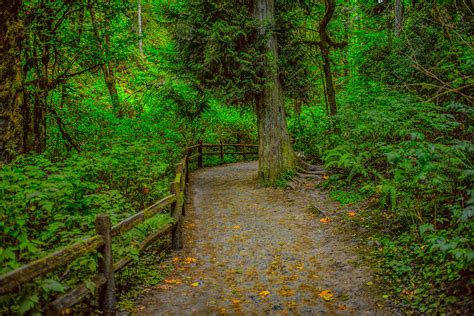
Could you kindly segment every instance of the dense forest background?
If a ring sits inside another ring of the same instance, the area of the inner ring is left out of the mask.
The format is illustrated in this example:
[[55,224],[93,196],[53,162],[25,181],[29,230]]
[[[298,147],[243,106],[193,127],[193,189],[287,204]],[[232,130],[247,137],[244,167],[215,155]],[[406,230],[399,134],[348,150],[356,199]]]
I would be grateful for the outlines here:
[[[266,83],[263,78],[268,60],[260,48],[259,27],[245,9],[249,1],[182,0],[3,0],[0,11],[1,48],[0,155],[4,162],[0,170],[0,273],[4,273],[93,232],[95,214],[108,212],[116,222],[165,195],[170,176],[185,147],[200,140],[207,142],[249,143],[258,141],[255,95]],[[283,91],[289,136],[299,157],[323,164],[332,174],[324,184],[334,198],[345,204],[368,201],[373,219],[368,228],[374,243],[373,255],[392,303],[415,313],[440,313],[472,310],[473,238],[474,193],[473,144],[473,2],[461,0],[433,1],[380,0],[374,1],[345,0],[305,1],[277,0],[274,27],[269,33],[275,37],[279,58],[274,62]],[[38,311],[40,304],[95,269],[96,257],[74,263],[66,272],[23,288],[18,297],[1,296],[1,311],[21,314]],[[139,239],[145,232],[167,221],[161,218],[128,239]],[[124,272],[122,288],[129,288],[132,282]],[[149,282],[158,276],[142,271]]]

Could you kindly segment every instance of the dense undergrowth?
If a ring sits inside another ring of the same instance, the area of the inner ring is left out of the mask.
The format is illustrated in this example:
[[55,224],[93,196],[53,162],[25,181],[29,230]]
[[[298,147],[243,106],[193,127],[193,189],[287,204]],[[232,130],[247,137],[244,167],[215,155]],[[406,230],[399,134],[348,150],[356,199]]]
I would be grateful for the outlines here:
[[392,214],[389,226],[374,233],[381,244],[376,254],[381,260],[384,278],[393,285],[394,299],[404,306],[425,313],[439,313],[449,311],[454,303],[462,310],[472,305],[469,289],[472,281],[474,255],[473,246],[473,220],[474,194],[472,186],[474,147],[471,140],[473,112],[471,108],[455,102],[440,106],[418,101],[413,95],[383,89],[377,84],[363,84],[359,82],[348,85],[340,95],[340,114],[329,120],[322,106],[309,107],[291,121],[290,128],[299,140],[297,147],[307,156],[318,158],[332,174],[327,184],[332,189],[353,191],[351,202],[360,202],[362,196],[383,213]]
[[[87,1],[95,6],[102,38],[93,33],[92,13],[85,1],[10,1],[22,5],[18,18],[26,38],[8,37],[11,53],[19,42],[23,43],[22,52],[2,61],[2,76],[18,58],[24,69],[23,98],[35,111],[31,118],[44,119],[43,137],[47,143],[26,155],[19,155],[11,163],[0,166],[0,275],[93,234],[95,215],[107,212],[116,223],[166,195],[175,164],[184,154],[184,148],[200,140],[207,142],[255,143],[257,139],[254,104],[249,104],[243,86],[252,94],[260,89],[261,55],[248,43],[254,30],[245,11],[230,1],[194,1],[194,8],[205,2],[212,10],[227,10],[227,15],[214,14],[217,23],[199,28],[208,9],[192,14],[183,11],[188,1],[143,0],[143,52],[138,52],[135,9],[129,1]],[[331,190],[331,196],[345,204],[361,202],[369,205],[375,222],[372,236],[377,242],[376,259],[381,268],[380,277],[391,286],[389,300],[406,311],[425,314],[466,313],[474,310],[472,298],[474,247],[473,225],[474,203],[472,76],[472,9],[459,1],[395,1],[405,6],[404,29],[394,33],[394,1],[337,1],[336,14],[327,28],[334,40],[348,42],[344,49],[330,49],[331,65],[337,93],[338,115],[328,116],[320,52],[318,47],[304,46],[306,40],[317,40],[316,28],[325,10],[319,3],[301,5],[296,1],[277,1],[278,35],[282,86],[285,91],[289,130],[296,150],[325,165],[332,175],[325,183]],[[40,314],[42,305],[83,280],[94,291],[90,278],[96,271],[97,257],[89,256],[21,288],[20,294],[0,296],[0,314]],[[159,282],[163,276],[159,270],[145,267],[156,263],[156,253],[150,252],[119,274],[117,281],[126,308],[129,289]],[[172,220],[166,215],[160,215],[115,241],[114,255],[118,258],[126,254],[138,259],[134,248],[149,232]],[[114,109],[101,65],[112,67],[120,110]],[[211,64],[203,78],[217,85],[225,82],[225,88],[217,91],[206,90],[188,70],[205,70]],[[180,27],[187,27],[185,21],[197,26],[194,43]],[[62,79],[45,88],[40,79],[45,75]],[[173,33],[190,49],[178,53],[179,46]],[[40,60],[49,62],[49,73],[41,69]],[[200,62],[184,66],[187,55]],[[209,165],[220,163],[219,158],[209,158]],[[12,98],[18,91],[13,83],[10,90]],[[36,111],[40,103],[48,112]],[[101,43],[110,45],[102,52]],[[284,174],[286,180],[295,173]],[[94,310],[87,306],[82,312]]]

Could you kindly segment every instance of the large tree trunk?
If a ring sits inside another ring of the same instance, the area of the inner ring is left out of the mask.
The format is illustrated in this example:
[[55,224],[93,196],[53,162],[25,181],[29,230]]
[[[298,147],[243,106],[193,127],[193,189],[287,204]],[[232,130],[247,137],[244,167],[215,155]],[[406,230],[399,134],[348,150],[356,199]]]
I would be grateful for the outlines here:
[[[260,181],[266,185],[271,185],[275,183],[285,171],[293,170],[296,165],[296,157],[292,148],[288,132],[281,85],[279,78],[278,65],[278,56],[276,36],[273,34],[268,37],[268,40],[265,46],[267,59],[267,67],[264,74],[266,80],[266,84],[257,98],[256,103],[256,110],[258,122],[259,142],[259,165],[258,176]],[[255,0],[253,4],[253,12],[254,16],[261,24],[259,34],[260,37],[266,36],[268,32],[273,32],[275,22],[274,15],[274,0]]]
[[17,153],[22,152],[22,118],[21,107],[23,103],[23,79],[21,65],[21,46],[23,38],[23,29],[22,24],[19,20],[19,12],[22,4],[21,0],[5,1],[0,9],[0,37],[2,40],[0,43],[0,77],[2,82],[0,86],[0,161],[8,161]]

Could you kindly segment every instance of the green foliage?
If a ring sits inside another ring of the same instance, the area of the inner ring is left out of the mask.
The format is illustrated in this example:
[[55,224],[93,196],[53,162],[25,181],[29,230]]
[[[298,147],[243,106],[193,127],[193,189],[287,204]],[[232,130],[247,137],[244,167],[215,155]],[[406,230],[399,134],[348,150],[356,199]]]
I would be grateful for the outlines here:
[[[91,12],[85,1],[20,1],[19,24],[5,39],[12,42],[21,67],[22,87],[14,87],[11,95],[23,100],[20,106],[29,106],[18,119],[25,128],[23,136],[28,148],[14,150],[45,152],[21,157],[0,168],[0,274],[92,234],[96,213],[108,213],[115,224],[165,195],[174,164],[182,157],[185,146],[201,140],[214,143],[253,143],[257,140],[255,115],[249,107],[227,107],[228,104],[249,104],[265,83],[262,76],[267,58],[262,52],[267,38],[257,40],[258,24],[252,17],[248,0],[143,1],[144,55],[138,53],[135,3],[120,0],[98,1],[90,1],[97,18],[99,35],[94,34]],[[333,117],[327,116],[319,50],[304,44],[306,40],[319,41],[317,27],[324,10],[324,4],[307,1],[277,0],[276,5],[276,26],[265,35],[275,34],[278,40],[279,70],[289,117],[288,123],[297,151],[324,164],[332,175],[325,185],[331,189],[331,197],[343,204],[356,203],[365,199],[382,210],[381,214],[394,214],[378,237],[381,245],[379,254],[386,280],[394,286],[392,298],[419,313],[438,314],[473,308],[467,294],[472,286],[474,197],[472,189],[474,148],[473,144],[472,73],[472,7],[458,1],[404,1],[404,29],[398,37],[393,30],[394,16],[393,1],[339,1],[328,31],[335,41],[348,40],[348,49],[331,52],[333,75],[338,96],[339,114]],[[40,306],[83,280],[95,291],[90,281],[97,268],[97,257],[93,255],[78,259],[70,265],[24,286],[19,294],[0,297],[0,313],[37,314],[42,312]],[[148,268],[157,261],[148,253],[143,259],[120,274],[117,282],[125,299],[128,289],[162,280],[164,271]],[[136,247],[148,233],[171,221],[167,215],[160,215],[120,238],[114,248],[115,258],[125,255],[137,258]],[[103,64],[112,67],[122,118],[112,111],[111,96],[103,76]],[[277,184],[284,187],[293,174],[287,173]],[[210,157],[206,164],[221,164],[220,157]],[[238,159],[227,155],[223,162],[234,162]]]
[[293,171],[286,171],[286,172],[282,174],[282,175],[276,182],[276,186],[280,188],[286,188],[289,181],[295,176],[295,172]]
[[[395,293],[394,299],[398,299],[408,306],[421,312],[432,313],[445,312],[455,304],[468,304],[464,286],[469,286],[469,279],[462,278],[472,273],[472,201],[467,198],[472,182],[474,147],[468,136],[471,132],[465,127],[473,123],[471,109],[458,103],[450,103],[443,107],[418,101],[410,95],[384,90],[374,84],[351,83],[340,95],[340,111],[332,124],[302,124],[290,124],[290,128],[300,135],[300,141],[308,141],[298,145],[317,156],[332,173],[328,185],[333,188],[332,197],[342,202],[348,202],[340,193],[342,188],[356,190],[356,194],[378,203],[381,209],[389,208],[395,214],[390,231],[396,236],[391,238],[381,235],[383,264],[388,280],[394,285]],[[321,119],[325,118],[322,108],[310,108],[303,108],[300,120],[311,122],[311,117],[318,113]]]
[[179,1],[163,7],[174,26],[172,34],[176,44],[177,55],[175,63],[181,72],[189,73],[202,86],[212,91],[215,96],[223,99],[232,104],[243,104],[252,103],[266,83],[264,77],[266,65],[265,46],[272,31],[275,31],[281,52],[279,62],[282,84],[288,95],[296,99],[308,101],[311,88],[308,66],[309,50],[304,44],[299,28],[303,23],[304,12],[297,3],[290,4],[285,1],[277,1],[276,30],[268,30],[264,37],[256,36],[262,26],[253,17],[251,5],[246,1],[216,1],[200,0],[198,1]]

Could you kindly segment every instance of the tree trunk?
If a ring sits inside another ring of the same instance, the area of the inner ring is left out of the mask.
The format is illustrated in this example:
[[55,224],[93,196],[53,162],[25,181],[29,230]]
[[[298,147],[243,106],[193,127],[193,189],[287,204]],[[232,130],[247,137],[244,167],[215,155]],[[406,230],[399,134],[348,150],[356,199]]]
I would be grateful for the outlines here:
[[329,106],[329,114],[334,116],[337,112],[336,96],[334,86],[331,69],[329,51],[329,44],[321,39],[321,43],[320,45],[323,62],[323,68],[325,80],[325,91],[327,99]]
[[296,157],[292,148],[288,132],[285,112],[281,85],[278,74],[278,56],[276,36],[274,34],[268,35],[267,32],[273,32],[275,22],[274,15],[274,0],[255,0],[253,4],[253,15],[260,24],[259,37],[268,36],[268,41],[265,46],[267,67],[264,74],[266,83],[261,92],[256,99],[256,110],[258,123],[259,141],[259,163],[258,176],[260,181],[265,185],[271,185],[275,183],[285,171],[293,170],[296,166]]
[[337,111],[336,95],[332,76],[330,60],[330,48],[341,48],[346,46],[348,44],[345,42],[337,43],[332,40],[327,31],[327,27],[333,15],[335,10],[336,4],[335,0],[324,0],[325,6],[325,14],[322,19],[319,26],[318,31],[320,37],[320,41],[318,43],[321,51],[323,62],[323,67],[325,79],[325,91],[329,105],[330,111],[330,115],[335,115]]
[[[103,72],[104,78],[105,83],[109,92],[114,113],[119,117],[122,116],[122,113],[119,99],[116,87],[115,75],[108,59],[109,52],[108,51],[110,40],[107,30],[106,30],[104,38],[104,44],[103,46],[100,38],[99,27],[96,19],[95,10],[91,0],[88,0],[88,7],[91,18],[93,32],[97,42],[98,48],[101,54],[102,62],[101,67]],[[105,1],[108,11],[109,2]],[[109,22],[107,16],[106,19],[107,26]],[[106,17],[108,13],[106,12]]]
[[0,87],[0,161],[9,161],[16,153],[20,153],[23,148],[22,143],[23,139],[22,128],[22,115],[21,108],[23,104],[23,79],[21,65],[21,47],[23,39],[23,29],[22,24],[19,20],[19,16],[20,8],[22,4],[22,0],[5,1],[0,9],[0,40],[0,76],[2,80]]
[[399,36],[403,28],[404,12],[403,0],[395,0],[395,32],[397,36]]
[[138,9],[137,7],[138,15],[138,36],[139,40],[138,45],[140,54],[143,55],[143,43],[142,24],[142,5],[141,0],[138,0]]

